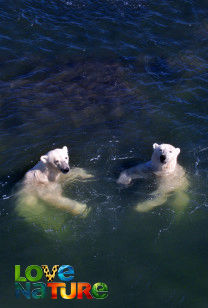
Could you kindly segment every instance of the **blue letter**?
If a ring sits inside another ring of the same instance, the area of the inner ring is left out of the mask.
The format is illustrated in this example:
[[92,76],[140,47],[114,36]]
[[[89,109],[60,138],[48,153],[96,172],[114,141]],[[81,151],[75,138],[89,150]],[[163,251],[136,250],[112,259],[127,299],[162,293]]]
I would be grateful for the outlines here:
[[26,289],[23,288],[21,284],[16,282],[15,285],[15,294],[18,299],[20,297],[20,293],[21,293],[28,299],[30,299],[30,282],[26,282],[25,285]]
[[[58,276],[60,280],[65,281],[70,281],[74,279],[74,270],[72,266],[67,265],[63,265],[59,268],[58,272]],[[66,276],[67,275],[69,276]]]
[[35,288],[32,292],[32,298],[37,299],[41,299],[46,297],[46,284],[42,282],[36,282],[38,283],[33,283],[34,288],[35,287],[39,287],[37,288]]

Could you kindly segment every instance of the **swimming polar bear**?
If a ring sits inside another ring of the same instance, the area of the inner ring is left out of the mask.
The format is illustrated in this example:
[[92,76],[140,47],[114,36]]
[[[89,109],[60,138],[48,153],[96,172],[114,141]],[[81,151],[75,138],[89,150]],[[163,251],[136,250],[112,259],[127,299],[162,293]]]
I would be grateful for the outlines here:
[[[65,182],[69,181],[73,181],[76,179],[88,179],[92,177],[92,175],[87,173],[84,169],[78,168],[72,168],[70,171],[69,162],[68,150],[65,145],[63,148],[59,148],[49,151],[47,154],[40,157],[40,161],[30,170],[25,174],[19,194],[19,205],[26,204],[32,208],[42,201],[47,204],[71,213],[75,215],[81,214],[85,215],[87,212],[87,205],[78,202],[70,199],[62,195],[62,185],[63,180],[62,175],[65,174]],[[25,207],[20,207],[20,205],[18,210],[25,211]]]
[[146,178],[149,176],[156,176],[158,189],[151,193],[150,199],[140,203],[134,207],[138,212],[144,212],[152,209],[157,206],[159,206],[166,202],[168,197],[174,192],[175,196],[174,205],[185,206],[188,202],[189,199],[185,191],[188,187],[188,181],[184,169],[177,162],[177,158],[181,150],[169,144],[160,144],[154,143],[153,146],[154,151],[152,155],[151,160],[145,163],[137,165],[122,172],[121,173],[116,183],[127,185],[134,179],[139,178]]

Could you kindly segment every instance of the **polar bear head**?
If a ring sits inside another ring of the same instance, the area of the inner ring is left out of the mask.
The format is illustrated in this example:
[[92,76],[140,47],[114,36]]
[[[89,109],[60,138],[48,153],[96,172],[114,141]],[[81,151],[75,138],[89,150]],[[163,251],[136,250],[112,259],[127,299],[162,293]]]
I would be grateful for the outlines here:
[[62,147],[64,148],[58,148],[50,151],[45,155],[41,156],[40,159],[43,164],[47,164],[49,168],[52,168],[62,172],[63,173],[68,173],[70,169],[69,165],[69,161],[68,150],[66,146]]
[[151,160],[155,169],[158,170],[165,170],[169,172],[170,172],[174,171],[177,163],[177,158],[180,152],[180,149],[173,146],[169,144],[160,144],[154,143],[153,146],[154,152],[153,152]]

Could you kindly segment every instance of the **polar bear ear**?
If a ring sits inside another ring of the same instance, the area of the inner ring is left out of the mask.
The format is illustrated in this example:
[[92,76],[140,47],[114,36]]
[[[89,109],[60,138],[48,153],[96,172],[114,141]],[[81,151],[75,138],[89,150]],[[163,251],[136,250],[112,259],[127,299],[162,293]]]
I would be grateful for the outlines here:
[[176,148],[175,150],[178,156],[180,153],[180,148]]
[[153,144],[153,149],[155,149],[160,146],[156,143]]
[[66,153],[68,153],[68,149],[67,146],[63,146],[62,150],[63,149]]
[[40,160],[45,164],[46,164],[48,160],[48,156],[46,155],[44,155],[40,157]]

